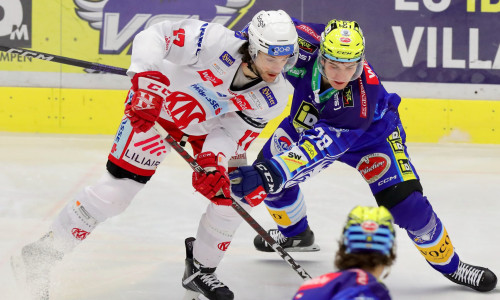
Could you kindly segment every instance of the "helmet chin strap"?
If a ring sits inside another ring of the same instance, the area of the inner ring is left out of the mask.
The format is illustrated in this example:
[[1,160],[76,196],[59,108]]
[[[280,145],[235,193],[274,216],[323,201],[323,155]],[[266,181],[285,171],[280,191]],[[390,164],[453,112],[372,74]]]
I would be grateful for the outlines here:
[[257,78],[261,78],[262,79],[261,75],[260,74],[257,69],[256,69],[254,65],[256,64],[252,61],[252,62],[248,64],[248,68],[253,74],[257,76]]

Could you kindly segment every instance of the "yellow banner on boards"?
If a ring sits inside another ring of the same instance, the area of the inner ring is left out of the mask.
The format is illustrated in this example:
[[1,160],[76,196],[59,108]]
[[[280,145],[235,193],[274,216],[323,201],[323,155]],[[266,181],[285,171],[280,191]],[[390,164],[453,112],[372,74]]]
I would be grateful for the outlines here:
[[[88,21],[78,16],[76,2],[91,4],[104,3],[108,1],[92,1],[84,0],[80,1],[66,0],[35,1],[30,0],[16,0],[1,4],[5,14],[15,16],[0,22],[0,41],[3,45],[34,50],[50,54],[125,68],[130,65],[130,55],[126,55],[131,45],[126,46],[122,53],[104,54],[99,53],[100,31],[91,27]],[[12,53],[0,52],[0,71],[51,72],[80,73],[87,73],[83,68],[75,67],[37,59]],[[7,27],[13,28],[9,34]],[[99,15],[98,10],[93,16]]]

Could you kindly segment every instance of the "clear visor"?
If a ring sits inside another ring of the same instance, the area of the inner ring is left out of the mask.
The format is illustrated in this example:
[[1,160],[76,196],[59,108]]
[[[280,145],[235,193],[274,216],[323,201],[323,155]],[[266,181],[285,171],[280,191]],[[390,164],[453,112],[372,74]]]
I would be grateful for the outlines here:
[[[317,66],[322,76],[328,79],[328,78],[325,71],[325,65],[328,61],[337,62],[345,62],[342,60],[332,59],[322,53],[319,54],[317,58]],[[358,59],[355,72],[351,78],[350,81],[356,80],[362,74],[363,70],[363,66],[364,56],[362,56],[362,57]],[[355,60],[351,60],[351,62],[353,61]]]

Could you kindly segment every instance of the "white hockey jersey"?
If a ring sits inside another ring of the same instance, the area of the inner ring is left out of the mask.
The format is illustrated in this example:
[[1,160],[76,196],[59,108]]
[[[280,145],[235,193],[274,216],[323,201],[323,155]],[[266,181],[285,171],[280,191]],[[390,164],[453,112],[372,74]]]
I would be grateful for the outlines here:
[[244,152],[269,121],[279,115],[287,104],[289,91],[284,78],[281,73],[273,83],[267,83],[262,80],[245,86],[239,90],[232,90],[232,82],[241,63],[241,55],[237,50],[247,41],[240,33],[230,30],[219,24],[190,19],[175,22],[165,21],[152,26],[137,35],[134,40],[131,63],[128,73],[131,77],[136,73],[153,70],[161,72],[168,77],[171,84],[167,86],[168,96],[160,117],[173,122],[184,132],[189,135],[207,135],[202,151],[223,152],[227,158]]

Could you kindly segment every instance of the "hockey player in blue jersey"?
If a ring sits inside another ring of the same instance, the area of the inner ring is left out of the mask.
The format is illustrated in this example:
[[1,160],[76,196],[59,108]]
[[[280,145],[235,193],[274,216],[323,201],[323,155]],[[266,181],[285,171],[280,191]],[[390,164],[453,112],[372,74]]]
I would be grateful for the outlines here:
[[396,258],[394,245],[395,241],[395,232],[393,226],[393,219],[389,211],[384,207],[368,207],[356,206],[349,214],[343,230],[342,238],[339,242],[339,247],[335,256],[335,266],[339,271],[325,274],[307,281],[299,288],[293,299],[298,300],[326,300],[359,299],[386,300],[391,298],[386,286],[380,280],[386,268],[391,266]]
[[[313,251],[319,249],[314,243],[314,236],[308,224],[304,199],[299,184],[327,167],[335,161],[340,161],[356,169],[368,184],[379,206],[383,206],[390,210],[397,225],[406,230],[413,243],[429,264],[451,281],[479,291],[489,291],[495,288],[497,281],[495,274],[487,268],[470,265],[461,261],[443,224],[425,196],[416,170],[410,160],[405,143],[406,135],[397,111],[401,100],[397,94],[389,93],[385,90],[372,66],[365,60],[365,41],[359,25],[353,21],[332,20],[327,25],[308,23],[294,20],[299,37],[300,52],[298,63],[286,74],[294,89],[290,115],[284,119],[268,141],[252,166],[241,167],[230,175],[233,181],[232,192],[254,206],[264,201],[279,228],[268,232],[288,251]],[[254,244],[259,251],[273,251],[261,238],[255,237]]]

